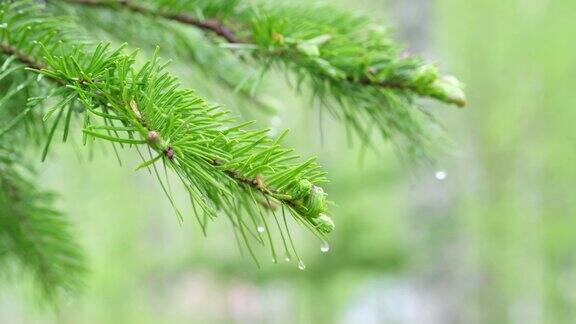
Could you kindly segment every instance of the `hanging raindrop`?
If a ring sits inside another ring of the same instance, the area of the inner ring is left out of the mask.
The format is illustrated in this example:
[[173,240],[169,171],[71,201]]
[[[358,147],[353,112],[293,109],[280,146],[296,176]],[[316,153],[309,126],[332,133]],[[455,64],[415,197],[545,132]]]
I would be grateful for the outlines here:
[[329,251],[330,250],[330,246],[329,243],[324,241],[323,243],[322,241],[320,248],[321,252],[325,253]]
[[298,264],[298,268],[301,270],[303,270],[307,267],[306,266],[302,260],[299,260]]
[[279,126],[281,124],[282,120],[280,116],[273,116],[270,120],[271,127],[272,126]]
[[258,225],[257,230],[259,233],[263,233],[265,231],[265,227],[262,225]]
[[445,179],[446,179],[447,175],[448,174],[444,171],[440,170],[435,172],[435,177],[436,179],[441,181]]
[[284,260],[287,262],[290,262],[291,261],[291,257],[288,255],[286,255]]

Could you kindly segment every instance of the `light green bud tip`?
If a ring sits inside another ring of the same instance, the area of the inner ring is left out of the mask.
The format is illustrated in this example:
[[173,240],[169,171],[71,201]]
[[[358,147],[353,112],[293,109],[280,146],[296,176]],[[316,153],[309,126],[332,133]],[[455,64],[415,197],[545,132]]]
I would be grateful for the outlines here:
[[299,211],[308,218],[317,218],[320,214],[326,210],[327,206],[326,199],[327,195],[322,188],[314,185],[308,180],[304,179],[297,182],[293,185],[291,194],[293,199],[296,204]]
[[315,227],[322,233],[327,234],[331,233],[334,229],[335,225],[332,219],[328,216],[324,214],[320,214],[319,217],[315,218],[311,220]]
[[304,200],[307,210],[307,216],[314,218],[319,217],[320,213],[322,213],[326,208],[326,195],[322,188],[316,186],[312,186],[310,191],[310,195]]
[[455,104],[460,107],[464,107],[466,104],[466,97],[463,88],[464,88],[463,84],[454,77],[450,76],[446,76],[437,79],[431,86],[430,91],[430,96],[445,102]]
[[426,65],[417,70],[413,77],[413,81],[411,81],[417,85],[415,86],[426,85],[427,85],[433,82],[438,79],[439,75],[439,72],[437,67],[433,65]]

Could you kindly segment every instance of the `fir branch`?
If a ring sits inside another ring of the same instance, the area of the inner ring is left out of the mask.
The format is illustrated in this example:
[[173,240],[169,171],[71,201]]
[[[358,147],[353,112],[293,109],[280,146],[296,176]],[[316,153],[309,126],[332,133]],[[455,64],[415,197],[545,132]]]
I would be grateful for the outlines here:
[[[307,79],[314,94],[327,109],[356,133],[362,141],[370,141],[372,130],[377,130],[385,140],[391,140],[406,156],[417,159],[431,155],[427,151],[434,145],[432,127],[435,121],[430,114],[414,102],[417,97],[428,97],[461,107],[465,105],[465,97],[462,84],[452,76],[440,76],[437,68],[416,56],[406,55],[385,29],[373,24],[367,17],[340,11],[328,6],[299,5],[269,6],[265,4],[250,7],[241,5],[239,1],[210,1],[198,0],[182,2],[155,0],[145,2],[88,0],[92,6],[125,8],[148,17],[161,17],[204,29],[196,23],[203,20],[218,21],[214,24],[232,33],[233,37],[222,37],[231,44],[225,47],[248,53],[260,62],[264,70],[276,67],[295,73],[298,85]],[[173,17],[188,17],[195,23],[187,23],[188,19],[178,20]],[[85,0],[63,0],[81,5]]]
[[[115,1],[93,0],[62,0],[70,3],[97,7],[114,8],[123,7],[131,11],[153,17],[168,19],[199,28],[213,33],[221,37],[230,44],[251,45],[258,45],[250,38],[242,39],[230,28],[216,18],[200,19],[188,13],[170,13],[170,7],[162,8],[162,1],[158,1],[158,8],[142,5],[133,0],[119,0]],[[440,79],[435,83],[430,84],[428,89],[423,89],[422,85],[408,83],[407,80],[380,80],[376,79],[370,75],[371,71],[366,71],[366,74],[359,77],[350,75],[346,76],[345,80],[351,83],[357,83],[363,85],[380,87],[401,90],[408,90],[423,96],[430,96],[447,103],[454,104],[460,107],[464,107],[466,103],[464,96],[459,89],[461,86],[456,80],[448,79]],[[331,34],[326,34],[308,44],[301,43],[296,45],[303,45],[307,47],[304,51],[317,51],[316,43],[320,44],[324,42],[328,42],[331,38]],[[271,29],[271,36],[275,41],[280,42],[284,41],[284,36]],[[324,6],[323,10],[330,10],[332,9]],[[201,6],[201,0],[195,5]],[[266,16],[266,9],[262,9],[264,13]],[[274,54],[282,54],[279,51]]]
[[[21,163],[21,161],[12,159],[12,163],[8,164],[5,159],[0,159],[0,240],[7,250],[6,255],[15,259],[25,269],[31,270],[46,300],[52,301],[66,294],[79,292],[86,274],[86,266],[82,251],[72,235],[69,224],[63,215],[51,208],[53,198],[52,194],[40,191],[11,164],[15,162]],[[6,150],[0,147],[0,156],[7,157],[15,153],[6,154]]]
[[213,34],[197,28],[188,28],[189,26],[172,20],[156,18],[150,15],[136,14],[132,11],[108,8],[101,10],[86,6],[70,5],[66,2],[51,1],[47,9],[55,13],[75,17],[77,21],[90,26],[86,31],[93,39],[106,39],[119,44],[126,43],[137,45],[139,49],[146,51],[146,55],[151,55],[156,47],[162,48],[162,54],[180,63],[184,63],[186,70],[178,73],[185,73],[187,82],[195,87],[205,95],[219,100],[230,97],[239,112],[247,118],[252,118],[255,108],[262,112],[271,113],[275,111],[275,101],[271,95],[258,92],[259,80],[251,78],[258,72],[258,67],[245,64],[243,57],[232,51],[222,50],[216,42],[212,41]]
[[[0,126],[0,251],[4,267],[14,264],[18,273],[30,273],[40,289],[45,301],[54,302],[68,294],[79,292],[86,274],[86,267],[83,252],[71,232],[70,225],[66,217],[53,208],[54,194],[39,190],[33,182],[35,174],[32,167],[21,153],[32,144],[38,144],[46,135],[38,105],[37,97],[46,95],[36,76],[25,70],[19,59],[29,66],[40,67],[31,57],[18,52],[14,47],[1,46],[0,57],[1,64],[0,69]],[[2,55],[7,52],[10,56]]]
[[[131,100],[128,105],[139,123],[141,128],[145,129],[144,133],[147,140],[140,140],[120,138],[112,136],[108,137],[92,130],[96,128],[85,129],[84,133],[97,137],[106,139],[117,142],[123,142],[129,144],[148,144],[163,154],[168,160],[175,160],[175,154],[173,148],[169,146],[161,144],[158,147],[157,143],[162,143],[159,133],[147,126],[147,122],[142,116],[135,102]],[[247,177],[232,169],[223,169],[223,172],[239,184],[253,189],[271,197],[293,208],[301,209],[307,207],[298,205],[297,199],[292,196],[279,193],[275,188],[266,186],[260,176]],[[30,69],[40,73],[46,75],[50,81],[66,86],[66,80],[57,77],[48,70],[48,68],[19,51],[15,48],[4,44],[0,44],[0,50],[6,54],[13,55],[23,64]],[[225,164],[220,160],[207,158],[204,160],[214,167],[220,167]],[[85,84],[91,82],[90,80],[81,79],[78,83]],[[114,131],[120,128],[113,127]]]
[[[99,8],[107,8],[102,10],[95,10],[88,6],[70,5],[66,2],[53,1],[49,3],[48,9],[57,14],[63,14],[74,17],[84,25],[91,27],[86,30],[94,39],[107,39],[113,42],[135,44],[149,55],[159,46],[163,54],[179,62],[184,62],[187,69],[186,74],[187,82],[195,86],[207,96],[218,94],[218,99],[229,96],[237,100],[233,101],[244,116],[252,116],[255,108],[265,112],[275,111],[271,95],[263,93],[257,93],[259,82],[258,78],[252,78],[257,72],[258,67],[243,63],[244,58],[233,51],[224,50],[215,42],[211,41],[212,33],[205,33],[202,29],[192,28],[185,24],[178,23],[168,19],[156,19],[150,15],[136,14],[129,10],[113,9],[106,6]],[[222,93],[223,89],[229,93]]]
[[[291,162],[299,158],[279,145],[285,134],[275,139],[268,138],[266,130],[251,130],[247,128],[251,123],[236,124],[221,107],[210,105],[191,90],[179,87],[176,79],[165,71],[165,64],[160,64],[157,54],[140,68],[135,65],[136,53],[124,54],[123,47],[113,50],[102,44],[86,48],[75,46],[73,42],[62,41],[56,46],[45,45],[36,33],[43,37],[44,32],[57,35],[62,32],[57,25],[46,23],[51,18],[42,16],[34,5],[27,1],[19,1],[14,4],[3,4],[8,6],[6,21],[10,21],[10,14],[27,14],[33,17],[30,24],[8,25],[5,34],[0,39],[6,46],[2,47],[18,58],[35,56],[35,60],[20,60],[24,64],[30,64],[29,70],[55,81],[62,101],[47,111],[55,117],[48,135],[49,144],[57,127],[63,125],[66,133],[70,126],[71,118],[62,119],[64,113],[69,116],[74,106],[80,104],[84,109],[84,143],[90,138],[139,147],[145,145],[150,152],[150,160],[145,159],[139,168],[151,168],[181,220],[181,215],[158,173],[156,165],[161,159],[163,165],[173,170],[188,191],[193,207],[197,206],[212,219],[219,210],[232,220],[234,229],[243,233],[251,230],[241,218],[245,216],[265,221],[258,210],[263,201],[277,203],[289,209],[295,218],[321,237],[332,231],[334,225],[329,217],[323,214],[326,210],[326,193],[314,184],[325,182],[325,175],[312,159],[299,163]],[[16,12],[9,7],[28,4],[27,10]],[[208,225],[197,217],[204,231]],[[47,154],[47,144],[43,156]],[[267,233],[270,242],[272,237]]]

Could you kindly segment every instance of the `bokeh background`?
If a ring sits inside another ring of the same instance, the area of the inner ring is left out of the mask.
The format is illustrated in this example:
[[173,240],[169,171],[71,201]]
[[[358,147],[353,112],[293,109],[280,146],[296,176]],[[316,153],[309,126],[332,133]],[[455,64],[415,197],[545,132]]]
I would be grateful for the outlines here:
[[[321,136],[319,114],[305,97],[299,99],[280,77],[267,77],[266,88],[278,111],[258,117],[265,126],[294,129],[287,143],[304,153],[317,154],[333,180],[327,189],[338,206],[332,209],[337,224],[329,253],[320,253],[320,243],[305,231],[296,231],[296,242],[307,267],[301,272],[294,262],[273,264],[263,248],[261,270],[239,252],[229,225],[224,218],[212,225],[205,239],[190,213],[180,227],[156,181],[144,172],[131,172],[137,163],[127,151],[121,168],[109,148],[96,148],[92,154],[85,152],[79,156],[69,145],[60,145],[41,170],[42,185],[61,192],[60,207],[71,216],[78,237],[87,250],[91,271],[84,294],[54,310],[39,306],[27,281],[2,282],[0,293],[0,323],[461,323],[574,323],[576,316],[576,42],[572,39],[576,26],[576,1],[570,0],[338,0],[334,5],[364,12],[395,28],[397,36],[409,49],[439,63],[443,72],[454,74],[466,83],[470,105],[464,110],[423,102],[437,113],[453,142],[434,167],[406,167],[387,146],[363,155],[359,147],[348,145],[342,126],[323,115]],[[235,108],[235,98],[222,98],[217,90],[205,89],[200,81],[182,79],[214,99]],[[437,171],[445,172],[445,180],[437,179]]]

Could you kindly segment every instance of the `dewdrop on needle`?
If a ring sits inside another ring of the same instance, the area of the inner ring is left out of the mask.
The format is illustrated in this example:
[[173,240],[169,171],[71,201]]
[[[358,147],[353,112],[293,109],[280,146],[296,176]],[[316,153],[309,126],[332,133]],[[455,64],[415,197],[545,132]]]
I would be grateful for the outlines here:
[[330,250],[330,246],[328,242],[322,242],[320,248],[321,252],[325,253],[329,251]]
[[446,179],[447,175],[447,173],[445,171],[441,170],[435,172],[435,177],[436,179],[441,181]]

